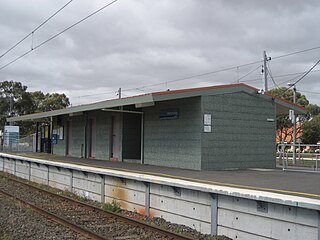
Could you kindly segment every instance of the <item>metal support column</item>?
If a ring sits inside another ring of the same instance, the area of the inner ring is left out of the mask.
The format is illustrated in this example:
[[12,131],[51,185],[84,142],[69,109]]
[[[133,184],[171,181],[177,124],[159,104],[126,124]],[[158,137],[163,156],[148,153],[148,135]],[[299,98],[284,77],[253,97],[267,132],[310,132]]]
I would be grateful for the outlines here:
[[53,118],[51,115],[50,120],[50,126],[49,137],[48,142],[49,140],[50,149],[50,153],[53,154],[53,146],[52,142],[53,130]]
[[39,143],[39,122],[36,122],[36,132],[35,139],[36,137],[35,146],[35,152],[36,152],[40,151],[38,150],[39,146],[38,147]]
[[101,179],[101,191],[100,189],[101,201],[103,203],[105,203],[105,177],[104,175],[100,175]]
[[146,182],[144,182],[145,188],[145,215],[148,217],[150,217],[150,183]]
[[211,235],[214,236],[218,234],[217,228],[218,226],[218,196],[219,195],[211,193],[213,194],[210,194],[212,200],[211,203]]
[[88,149],[88,133],[89,135],[88,130],[89,132],[88,127],[88,114],[87,112],[83,113],[85,114],[85,125],[84,140],[84,158],[89,158]]

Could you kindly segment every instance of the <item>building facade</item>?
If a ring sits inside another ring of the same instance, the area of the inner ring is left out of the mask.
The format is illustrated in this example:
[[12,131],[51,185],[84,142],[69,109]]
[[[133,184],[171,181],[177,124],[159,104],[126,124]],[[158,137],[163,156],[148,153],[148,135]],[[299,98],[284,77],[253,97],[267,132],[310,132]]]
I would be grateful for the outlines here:
[[111,100],[48,112],[10,118],[7,121],[16,121],[31,120],[39,122],[49,119],[51,128],[51,152],[60,155],[106,160],[138,162],[144,164],[199,170],[241,169],[250,168],[275,168],[276,150],[276,115],[287,114],[289,109],[295,110],[297,114],[304,114],[305,110],[299,106],[267,94],[259,94],[258,89],[244,84],[227,85],[159,92],[127,98]]

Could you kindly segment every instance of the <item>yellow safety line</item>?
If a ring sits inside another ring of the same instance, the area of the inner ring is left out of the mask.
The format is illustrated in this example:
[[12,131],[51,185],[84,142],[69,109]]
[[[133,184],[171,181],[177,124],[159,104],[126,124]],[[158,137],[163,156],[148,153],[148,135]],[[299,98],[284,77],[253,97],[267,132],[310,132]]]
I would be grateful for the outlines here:
[[[208,183],[222,186],[233,187],[256,190],[267,191],[297,195],[320,198],[320,194],[314,194],[301,192],[297,192],[286,190],[277,189],[260,187],[249,186],[245,185],[226,183],[217,182],[209,180],[205,180],[187,177],[173,175],[169,174],[161,173],[136,170],[125,169],[121,168],[107,167],[96,165],[92,165],[84,163],[79,163],[71,162],[63,160],[53,160],[43,159],[45,160],[52,161],[56,161],[64,163],[79,165],[83,165],[84,166],[100,168],[102,169],[115,170],[126,172],[138,173],[159,176],[167,177],[176,179],[194,181],[192,182]],[[30,157],[30,155],[24,154],[20,154],[25,156]]]

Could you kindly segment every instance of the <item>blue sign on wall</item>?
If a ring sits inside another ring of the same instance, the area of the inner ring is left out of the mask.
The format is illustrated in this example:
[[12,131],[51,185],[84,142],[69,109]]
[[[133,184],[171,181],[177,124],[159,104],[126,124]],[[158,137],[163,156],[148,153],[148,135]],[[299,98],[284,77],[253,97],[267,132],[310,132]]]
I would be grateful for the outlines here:
[[51,143],[53,144],[57,144],[58,142],[58,135],[57,134],[53,134],[52,136],[52,140]]
[[164,120],[177,119],[179,118],[179,109],[177,108],[167,108],[169,109],[164,109],[160,110],[160,120]]

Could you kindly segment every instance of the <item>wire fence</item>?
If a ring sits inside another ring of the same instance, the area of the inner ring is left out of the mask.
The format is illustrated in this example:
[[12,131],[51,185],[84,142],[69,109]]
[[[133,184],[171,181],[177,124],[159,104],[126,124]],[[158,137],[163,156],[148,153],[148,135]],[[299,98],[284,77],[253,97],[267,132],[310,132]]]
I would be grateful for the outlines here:
[[[320,144],[279,144],[277,148],[277,166],[282,168],[284,170],[311,171],[320,171]],[[295,148],[295,154],[293,153]]]
[[36,134],[32,134],[30,135],[24,136],[20,136],[18,140],[19,141],[7,141],[9,142],[4,141],[2,142],[1,147],[1,151],[4,152],[35,152],[36,150]]

